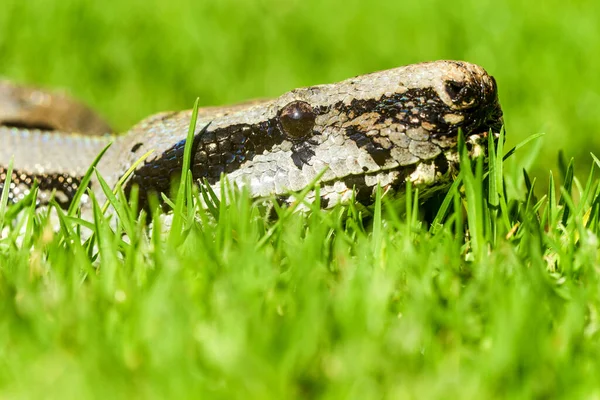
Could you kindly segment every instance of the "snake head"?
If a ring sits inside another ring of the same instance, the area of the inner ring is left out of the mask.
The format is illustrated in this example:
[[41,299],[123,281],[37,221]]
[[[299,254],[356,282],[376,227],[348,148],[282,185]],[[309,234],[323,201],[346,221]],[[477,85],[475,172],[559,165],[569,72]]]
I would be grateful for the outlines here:
[[454,130],[453,125],[459,125],[466,134],[486,132],[490,130],[498,133],[503,124],[503,113],[498,100],[498,91],[495,79],[480,66],[464,62],[452,61],[447,61],[448,65],[447,75],[444,82],[444,90],[439,93],[445,104],[451,109],[458,113],[449,113],[442,116],[443,121],[449,123],[447,134]]
[[[218,194],[220,176],[224,174],[238,186],[246,186],[253,197],[284,196],[303,190],[319,176],[322,205],[328,206],[349,201],[356,193],[356,199],[366,204],[371,203],[374,190],[378,185],[402,193],[407,180],[424,190],[437,190],[444,187],[452,178],[458,167],[457,138],[460,129],[470,141],[479,136],[484,137],[490,129],[498,131],[502,124],[502,112],[498,103],[496,82],[483,68],[469,63],[456,61],[435,61],[367,74],[336,83],[295,89],[274,99],[228,107],[205,109],[200,112],[192,150],[192,170],[194,178],[210,183]],[[131,163],[150,149],[157,150],[135,172],[130,182],[157,192],[168,192],[172,175],[179,174],[190,112],[161,115],[142,122],[125,137],[124,152],[118,154],[117,162]],[[210,126],[202,133],[198,130],[210,122]]]
[[[279,156],[280,160],[290,159],[290,166],[282,178],[287,186],[299,191],[320,171],[327,169],[321,180],[324,199],[333,199],[329,204],[340,202],[352,192],[366,203],[372,202],[373,190],[378,184],[402,192],[405,181],[409,180],[423,189],[440,189],[450,181],[458,167],[456,144],[459,130],[470,141],[481,140],[491,131],[498,133],[503,123],[496,82],[482,67],[462,61],[435,61],[367,74],[331,85],[324,85],[294,90],[280,97],[276,103],[278,110],[295,109],[299,103],[306,109],[310,106],[310,112],[295,113],[300,116],[310,115],[310,124],[304,124],[301,136],[280,129],[281,136],[293,144],[281,148],[288,156]],[[275,166],[266,169],[283,169]]]

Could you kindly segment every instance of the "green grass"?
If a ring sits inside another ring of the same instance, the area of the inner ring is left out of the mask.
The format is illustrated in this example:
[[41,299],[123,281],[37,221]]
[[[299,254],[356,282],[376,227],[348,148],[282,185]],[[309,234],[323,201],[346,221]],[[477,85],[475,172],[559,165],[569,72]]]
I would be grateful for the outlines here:
[[[264,207],[238,192],[230,204],[217,203],[206,210],[196,207],[197,192],[184,179],[174,203],[174,228],[147,234],[144,220],[118,191],[109,197],[119,223],[109,223],[97,203],[93,225],[80,222],[74,209],[62,216],[61,230],[48,229],[45,216],[23,202],[19,217],[0,195],[0,397],[7,398],[278,398],[304,397],[353,398],[599,398],[597,378],[600,367],[600,281],[599,277],[600,187],[598,166],[588,152],[599,154],[600,39],[595,1],[530,3],[519,1],[380,1],[374,6],[361,1],[162,1],[4,0],[0,6],[0,75],[25,82],[65,88],[103,112],[122,131],[152,112],[189,107],[197,95],[204,106],[278,94],[297,86],[329,82],[366,72],[429,59],[456,58],[483,64],[497,79],[508,128],[504,148],[491,148],[489,166],[464,158],[461,175],[430,225],[416,206],[419,194],[412,187],[402,212],[387,197],[378,198],[369,216],[352,206],[303,214],[277,208],[278,220],[266,219]],[[502,162],[500,155],[537,131],[546,133]],[[91,227],[92,238],[80,238]]]
[[[359,211],[352,205],[323,213],[316,205],[305,215],[276,207],[277,219],[270,218],[261,202],[253,202],[245,192],[232,192],[230,204],[212,200],[210,191],[199,192],[184,175],[172,205],[174,215],[172,229],[163,233],[156,213],[152,232],[120,191],[106,195],[117,213],[112,224],[94,201],[94,224],[80,224],[79,220],[60,212],[61,230],[53,231],[45,214],[26,207],[18,219],[0,205],[6,235],[0,240],[1,355],[4,366],[0,373],[2,396],[58,398],[112,397],[175,398],[187,397],[232,398],[350,397],[355,398],[520,398],[598,396],[596,373],[600,367],[599,320],[598,235],[600,231],[600,182],[592,175],[584,185],[572,176],[573,163],[567,165],[557,197],[552,190],[538,200],[529,177],[520,197],[505,196],[501,139],[496,148],[490,139],[488,169],[481,158],[472,161],[463,153],[461,172],[430,226],[420,218],[418,189],[408,188],[404,212],[380,192],[370,212]],[[78,232],[90,227],[94,233],[84,241]],[[212,205],[205,209],[199,205],[201,196]]]

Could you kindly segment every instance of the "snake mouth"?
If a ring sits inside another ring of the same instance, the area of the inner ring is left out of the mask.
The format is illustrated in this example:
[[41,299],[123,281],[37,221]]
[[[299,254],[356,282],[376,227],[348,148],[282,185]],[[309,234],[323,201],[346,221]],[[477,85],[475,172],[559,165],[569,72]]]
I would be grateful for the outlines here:
[[489,74],[489,83],[487,87],[488,90],[483,89],[483,92],[486,93],[486,100],[489,105],[488,107],[484,108],[480,117],[483,121],[483,125],[487,128],[487,132],[491,130],[494,133],[499,133],[504,126],[503,112],[498,99],[498,89],[496,81],[494,77]]
[[498,103],[497,106],[493,111],[488,117],[485,122],[489,125],[489,129],[491,129],[495,133],[499,133],[504,127],[504,122],[503,113],[501,108]]
[[466,136],[476,135],[489,132],[498,133],[503,129],[504,123],[503,112],[496,97],[489,107],[484,108],[473,116],[472,122],[463,128],[463,131]]

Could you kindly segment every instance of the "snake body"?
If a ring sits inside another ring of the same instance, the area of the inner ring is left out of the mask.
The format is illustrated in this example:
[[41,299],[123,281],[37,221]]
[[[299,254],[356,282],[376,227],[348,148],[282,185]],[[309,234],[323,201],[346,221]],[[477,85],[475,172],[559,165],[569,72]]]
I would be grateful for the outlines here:
[[[226,107],[200,108],[192,150],[192,175],[195,180],[204,179],[219,193],[220,178],[224,173],[230,182],[247,188],[253,197],[275,196],[284,199],[303,189],[321,172],[319,195],[324,208],[354,198],[363,203],[369,203],[378,184],[391,191],[402,192],[407,179],[427,191],[439,189],[449,182],[457,168],[457,133],[461,128],[468,140],[485,137],[488,131],[498,132],[503,122],[494,79],[477,65],[456,61],[437,61],[406,66],[356,77],[336,83],[296,89],[274,99]],[[137,184],[142,203],[151,192],[168,193],[173,179],[181,171],[184,146],[192,111],[160,113],[147,118],[122,135],[87,135],[84,128],[57,127],[23,123],[5,123],[0,129],[0,189],[9,183],[9,199],[15,203],[28,194],[34,180],[39,183],[37,204],[46,205],[52,195],[63,208],[69,206],[85,172],[98,154],[109,142],[113,143],[96,167],[110,186],[114,185],[134,162],[152,149],[151,155],[140,164],[126,183],[126,193]],[[10,159],[14,165],[12,176],[6,176]],[[98,189],[98,182],[91,180],[92,189]]]

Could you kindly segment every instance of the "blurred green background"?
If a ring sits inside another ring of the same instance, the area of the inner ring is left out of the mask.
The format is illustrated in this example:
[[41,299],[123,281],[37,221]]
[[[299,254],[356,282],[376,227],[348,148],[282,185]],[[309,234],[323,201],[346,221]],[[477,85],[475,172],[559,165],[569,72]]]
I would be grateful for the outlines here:
[[[2,0],[0,7],[0,75],[18,81],[54,88],[62,88],[90,104],[107,118],[117,130],[125,130],[142,118],[157,111],[189,108],[198,95],[202,105],[222,104],[254,98],[275,96],[295,87],[331,82],[372,71],[433,59],[461,59],[480,64],[496,77],[506,118],[509,145],[513,145],[528,136],[540,132],[546,133],[532,171],[546,181],[548,168],[555,168],[559,148],[569,157],[574,156],[580,169],[587,169],[591,161],[590,151],[600,154],[600,54],[599,15],[597,1],[588,0],[567,2],[552,0],[542,2],[477,0],[341,1],[304,0],[300,1],[254,0],[243,1],[155,0],[108,1],[60,0]],[[512,167],[528,166],[530,151],[517,154]]]

